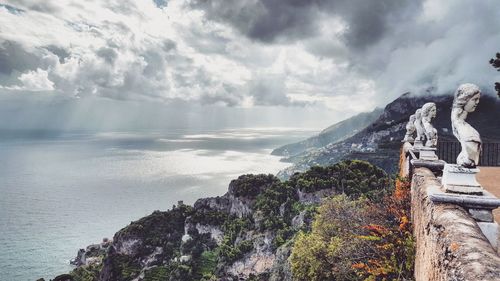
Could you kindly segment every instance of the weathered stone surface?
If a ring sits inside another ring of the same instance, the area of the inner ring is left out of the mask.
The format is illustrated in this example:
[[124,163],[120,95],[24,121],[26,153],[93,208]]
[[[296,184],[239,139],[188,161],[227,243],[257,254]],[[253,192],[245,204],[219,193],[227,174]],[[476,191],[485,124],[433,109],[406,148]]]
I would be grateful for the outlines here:
[[466,168],[460,165],[452,164],[445,164],[443,171],[442,183],[446,191],[451,193],[472,194],[480,195],[483,194],[483,190],[479,183],[478,183],[476,179],[476,175],[480,170],[476,168]]
[[310,204],[321,203],[321,200],[326,197],[334,195],[337,191],[336,190],[332,188],[333,189],[324,189],[309,193],[298,190],[299,201],[303,203]]
[[493,217],[492,210],[482,209],[469,209],[468,211],[471,216],[477,221],[486,222],[493,222]]
[[424,128],[425,134],[427,140],[425,144],[426,147],[436,147],[437,145],[438,138],[437,131],[434,127],[431,122],[436,116],[437,111],[436,104],[432,102],[428,102],[422,106],[422,123]]
[[479,280],[500,280],[500,258],[495,250],[482,233],[478,225],[465,209],[457,205],[444,203],[437,204],[431,201],[428,194],[428,188],[439,189],[441,184],[429,169],[423,168],[416,168],[412,180],[412,217],[414,225],[414,233],[416,241],[415,280],[435,281],[456,280],[472,281]]
[[421,148],[419,152],[419,159],[425,160],[432,161],[438,160],[438,157],[435,152],[436,152],[436,148],[424,147],[425,148]]
[[261,234],[254,233],[253,231],[246,232],[245,237],[237,237],[236,242],[253,239],[253,243],[254,249],[243,258],[238,260],[224,270],[233,276],[237,276],[241,280],[247,280],[251,274],[256,275],[270,271],[274,264],[276,257],[273,247],[273,243],[272,242],[275,237],[274,232],[267,231]]
[[441,175],[445,164],[446,164],[446,162],[442,160],[428,161],[429,160],[416,159],[412,159],[411,162],[412,169],[420,168],[423,167],[427,168],[432,171],[435,175]]
[[498,223],[494,222],[478,222],[478,226],[479,226],[482,232],[488,240],[492,246],[498,250],[498,246],[499,238],[500,231]]
[[270,273],[269,281],[291,281],[293,280],[291,268],[291,264],[288,262],[288,258],[290,255],[292,246],[288,243],[277,249],[276,254],[276,259],[271,270],[271,275]]
[[415,139],[414,146],[417,147],[423,147],[423,142],[425,139],[425,131],[422,122],[422,112],[421,108],[420,108],[416,110],[415,115],[415,120],[414,125],[416,129],[417,135]]
[[406,132],[403,142],[412,142],[415,140],[413,136],[416,130],[416,128],[414,124],[415,122],[416,117],[414,113],[413,115],[410,116],[409,119],[408,123],[406,125]]
[[459,205],[465,208],[480,209],[494,209],[500,206],[500,199],[497,198],[490,193],[485,191],[483,195],[470,195],[447,193],[443,192],[441,188],[431,187],[427,189],[430,200],[436,203],[450,203],[454,204]]

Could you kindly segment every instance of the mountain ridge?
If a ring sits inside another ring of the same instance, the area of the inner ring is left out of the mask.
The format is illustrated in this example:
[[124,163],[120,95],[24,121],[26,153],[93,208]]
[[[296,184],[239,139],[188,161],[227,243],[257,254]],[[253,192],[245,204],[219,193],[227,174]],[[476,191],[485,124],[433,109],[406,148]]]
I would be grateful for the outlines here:
[[[457,141],[452,134],[450,117],[453,98],[453,93],[437,95],[427,91],[420,94],[405,93],[385,106],[379,117],[359,132],[341,141],[334,141],[322,147],[308,150],[292,156],[284,158],[283,161],[295,163],[277,174],[281,178],[287,178],[297,172],[302,172],[313,166],[320,165],[330,165],[345,159],[358,159],[367,161],[382,168],[389,173],[395,173],[396,169],[393,164],[398,159],[400,145],[406,131],[405,127],[410,115],[427,102],[435,102],[437,107],[437,115],[432,123],[438,131],[439,141]],[[475,112],[471,113],[468,118],[468,122],[479,131],[484,142],[495,142],[500,141],[500,124],[497,120],[500,110],[500,100],[495,96],[488,94],[484,94]]]
[[363,112],[334,124],[322,130],[319,134],[310,137],[305,140],[285,145],[273,150],[271,154],[273,155],[290,157],[291,156],[296,155],[312,148],[319,148],[333,141],[341,141],[355,134],[363,129],[379,116],[383,110],[382,108],[377,108],[370,112]]

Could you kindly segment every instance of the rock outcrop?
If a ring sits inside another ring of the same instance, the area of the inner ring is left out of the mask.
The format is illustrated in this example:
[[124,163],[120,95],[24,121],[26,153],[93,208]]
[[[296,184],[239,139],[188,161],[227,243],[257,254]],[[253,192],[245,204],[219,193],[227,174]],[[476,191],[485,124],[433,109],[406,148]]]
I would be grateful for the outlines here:
[[165,280],[292,280],[292,275],[288,258],[290,256],[293,237],[298,231],[310,229],[315,208],[324,198],[344,191],[349,195],[372,195],[387,188],[389,179],[386,173],[368,163],[359,161],[348,161],[329,167],[317,167],[305,173],[294,175],[289,181],[283,182],[271,175],[244,175],[231,182],[227,193],[222,196],[197,200],[193,207],[180,203],[171,210],[165,212],[155,211],[150,215],[132,223],[115,234],[112,241],[89,246],[84,250],[80,250],[73,262],[77,267],[71,274],[75,279],[91,277],[95,280],[104,281],[132,280],[136,281]]

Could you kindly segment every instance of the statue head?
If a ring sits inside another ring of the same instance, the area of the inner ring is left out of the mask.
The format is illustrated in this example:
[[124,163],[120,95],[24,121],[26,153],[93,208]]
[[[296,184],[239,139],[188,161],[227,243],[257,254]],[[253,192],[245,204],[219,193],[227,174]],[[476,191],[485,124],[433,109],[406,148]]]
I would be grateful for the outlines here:
[[467,83],[468,84],[463,84],[459,86],[455,93],[453,104],[453,108],[458,108],[463,110],[467,112],[474,112],[479,102],[480,97],[481,93],[479,87],[473,84]]
[[468,113],[475,111],[479,101],[481,93],[479,88],[473,84],[461,84],[455,93],[451,115],[453,133],[460,142],[461,144],[461,151],[457,158],[457,164],[467,168],[474,168],[479,162],[479,157],[481,150],[482,142],[479,133],[469,124],[465,121]]
[[423,105],[421,111],[422,109],[422,117],[433,118],[436,116],[436,111],[437,111],[435,103],[430,102]]
[[409,120],[409,122],[414,123],[416,119],[416,115],[415,114],[411,114],[413,115],[410,115]]
[[415,118],[416,120],[421,119],[422,115],[422,109],[420,108],[418,109],[417,109],[414,115],[415,115]]

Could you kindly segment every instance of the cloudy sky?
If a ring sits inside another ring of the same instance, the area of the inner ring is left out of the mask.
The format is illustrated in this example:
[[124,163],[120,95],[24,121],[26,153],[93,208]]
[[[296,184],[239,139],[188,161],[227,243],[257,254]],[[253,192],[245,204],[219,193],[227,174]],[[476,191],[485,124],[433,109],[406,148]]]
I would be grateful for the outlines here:
[[206,126],[222,123],[226,126],[315,126],[320,128],[357,113],[372,110],[408,91],[419,92],[432,88],[435,93],[452,92],[461,82],[472,82],[491,92],[498,74],[487,62],[500,48],[500,3],[496,0],[378,0],[141,0],[78,1],[66,0],[0,0],[0,128],[108,128],[113,129],[180,126]]

